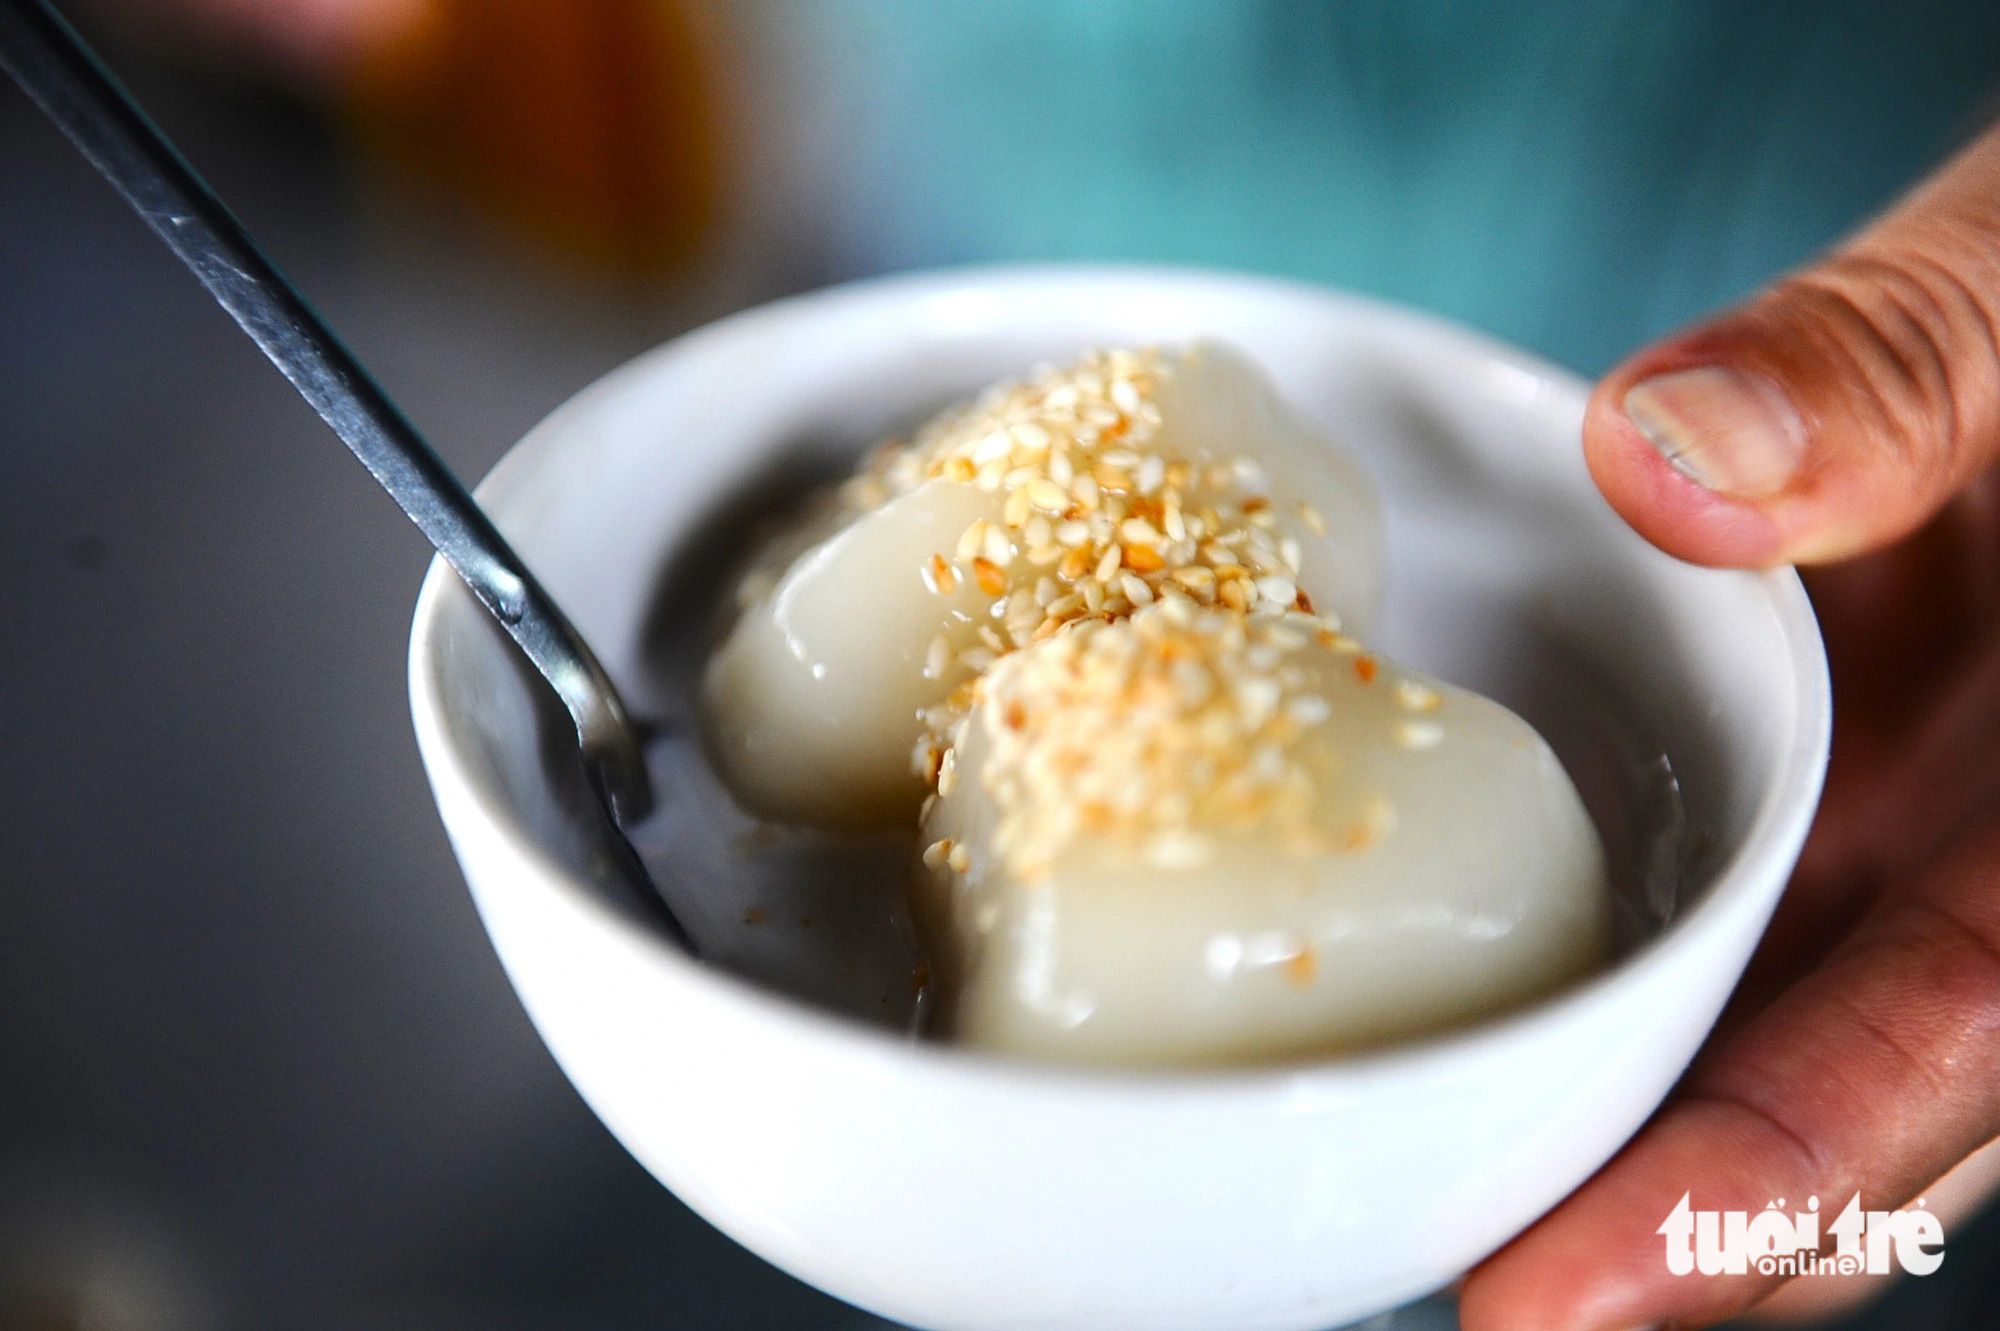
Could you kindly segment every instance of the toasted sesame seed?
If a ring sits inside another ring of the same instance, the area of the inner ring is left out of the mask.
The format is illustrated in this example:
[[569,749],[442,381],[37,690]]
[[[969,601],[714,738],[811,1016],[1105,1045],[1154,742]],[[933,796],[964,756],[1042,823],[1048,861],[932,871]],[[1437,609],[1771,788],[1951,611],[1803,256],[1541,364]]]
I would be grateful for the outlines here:
[[986,535],[990,525],[985,519],[979,519],[969,525],[961,535],[955,547],[956,558],[962,561],[969,560],[982,552]]
[[927,649],[923,671],[923,677],[928,680],[940,679],[950,664],[952,655],[951,645],[943,635],[937,635],[931,641]]
[[1134,483],[1130,475],[1122,468],[1108,461],[1099,461],[1092,470],[1091,477],[1102,491],[1117,494],[1128,493],[1134,489]]
[[1253,727],[1260,727],[1277,709],[1282,697],[1282,688],[1278,681],[1267,677],[1254,676],[1238,681],[1236,692],[1239,705]]
[[1007,577],[1000,567],[983,556],[979,556],[972,561],[972,569],[975,580],[981,591],[990,596],[1000,596],[1007,591]]
[[1008,458],[1013,450],[1014,442],[1009,432],[996,429],[979,440],[972,450],[970,460],[977,467]]
[[1381,795],[1374,795],[1364,801],[1357,821],[1347,829],[1341,840],[1342,848],[1351,852],[1367,851],[1377,845],[1393,832],[1397,824],[1395,807]]
[[1052,441],[1050,433],[1041,425],[1031,422],[1017,422],[1010,427],[1010,432],[1016,445],[1033,453],[1045,453],[1049,451]]
[[1134,544],[1123,547],[1123,562],[1132,569],[1142,574],[1156,571],[1164,567],[1164,557],[1150,544]]
[[1395,687],[1395,697],[1398,704],[1406,710],[1418,713],[1436,711],[1442,705],[1442,696],[1438,691],[1412,679],[1399,679]]
[[1144,517],[1134,517],[1126,520],[1119,526],[1119,534],[1124,541],[1131,544],[1154,546],[1161,543],[1161,534]]
[[1315,536],[1326,536],[1328,529],[1326,521],[1322,514],[1310,503],[1301,502],[1298,506],[1299,515],[1306,528]]
[[933,593],[941,595],[950,595],[956,592],[959,581],[957,573],[941,554],[933,554],[923,570],[925,584]]
[[1443,738],[1443,728],[1435,722],[1408,720],[1398,723],[1394,732],[1396,743],[1404,749],[1426,749],[1436,746]]
[[922,860],[926,867],[936,870],[944,866],[953,848],[953,842],[948,838],[934,841],[927,845],[922,854]]
[[954,843],[945,857],[946,862],[954,872],[963,874],[970,869],[971,859],[969,848],[961,843]]
[[1322,723],[1331,716],[1331,707],[1325,699],[1314,695],[1299,695],[1290,699],[1286,706],[1287,715],[1301,725],[1309,727]]
[[989,561],[997,566],[1005,568],[1013,557],[1014,549],[1006,531],[1002,527],[989,523],[983,533],[980,554]]
[[1169,831],[1156,834],[1147,844],[1145,852],[1146,862],[1153,867],[1168,871],[1185,871],[1201,867],[1213,858],[1215,848],[1212,841],[1201,834],[1187,831]]
[[1255,584],[1259,598],[1276,608],[1283,609],[1290,608],[1296,596],[1297,588],[1291,579],[1283,576],[1266,576],[1258,579]]
[[1070,506],[1070,496],[1063,487],[1044,477],[1039,477],[1026,483],[1025,490],[1034,506],[1050,513],[1060,513]]
[[1362,683],[1369,684],[1375,680],[1378,670],[1378,662],[1372,654],[1363,653],[1355,657],[1353,663],[1354,672]]

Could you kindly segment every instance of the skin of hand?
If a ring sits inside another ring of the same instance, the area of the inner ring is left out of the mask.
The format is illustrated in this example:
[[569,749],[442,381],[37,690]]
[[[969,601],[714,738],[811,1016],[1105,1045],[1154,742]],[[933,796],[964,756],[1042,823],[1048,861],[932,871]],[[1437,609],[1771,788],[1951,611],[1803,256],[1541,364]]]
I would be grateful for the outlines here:
[[[2000,459],[2000,130],[1989,131],[1875,224],[1819,261],[1716,319],[1644,350],[1600,382],[1585,416],[1585,455],[1603,494],[1636,529],[1669,553],[1714,566],[1801,564],[1826,637],[1836,702],[1835,738],[1825,797],[1798,871],[1724,1017],[1669,1100],[1623,1151],[1560,1205],[1467,1277],[1459,1314],[1466,1331],[1620,1331],[1651,1326],[1698,1327],[1742,1313],[1779,1290],[1783,1277],[1671,1275],[1657,1227],[1686,1192],[1694,1209],[1759,1211],[1776,1198],[1888,1210],[1907,1204],[2000,1134]],[[1992,1152],[1945,1183],[1961,1214],[1983,1200]],[[1827,1301],[1815,1275],[1796,1280],[1772,1305]]]

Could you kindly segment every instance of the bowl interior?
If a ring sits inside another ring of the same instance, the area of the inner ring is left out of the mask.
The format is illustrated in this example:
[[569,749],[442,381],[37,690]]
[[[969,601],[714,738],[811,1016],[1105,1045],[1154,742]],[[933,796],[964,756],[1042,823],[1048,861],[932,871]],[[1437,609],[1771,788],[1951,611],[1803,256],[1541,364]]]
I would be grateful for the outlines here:
[[[870,442],[995,379],[1093,346],[1222,338],[1250,352],[1290,398],[1358,454],[1386,500],[1391,584],[1375,645],[1386,654],[1498,698],[1534,723],[1566,763],[1607,843],[1628,951],[1643,946],[1712,890],[1778,801],[1808,799],[1824,687],[1817,635],[1795,577],[1698,570],[1663,556],[1631,533],[1594,493],[1577,447],[1585,386],[1569,374],[1465,331],[1373,303],[1266,280],[1156,271],[1050,269],[947,274],[863,284],[752,311],[655,350],[599,381],[535,428],[480,487],[478,496],[597,648],[636,712],[661,724],[653,751],[667,815],[635,839],[691,929],[716,960],[758,983],[882,1025],[910,1024],[909,942],[893,911],[904,845],[755,844],[762,833],[728,806],[694,756],[688,698],[714,597],[746,543],[749,517],[816,480],[840,475]],[[577,891],[620,901],[562,714],[529,682],[506,641],[455,584],[427,597],[426,682],[453,765],[489,830],[559,864]]]

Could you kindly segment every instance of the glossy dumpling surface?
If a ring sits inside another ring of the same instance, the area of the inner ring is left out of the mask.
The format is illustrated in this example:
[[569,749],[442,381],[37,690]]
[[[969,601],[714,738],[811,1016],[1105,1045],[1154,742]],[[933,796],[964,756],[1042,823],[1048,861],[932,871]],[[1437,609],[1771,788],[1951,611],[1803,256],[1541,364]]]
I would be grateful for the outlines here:
[[999,663],[984,681],[926,817],[919,906],[947,1027],[958,1041],[988,1050],[1063,1061],[1142,1066],[1223,1065],[1353,1048],[1445,1028],[1531,1000],[1596,967],[1609,946],[1609,900],[1601,846],[1568,776],[1534,730],[1498,703],[1400,668],[1301,614],[1241,616],[1174,602],[1121,623],[1070,630]]
[[747,809],[772,819],[846,830],[910,825],[926,795],[977,675],[998,659],[1083,618],[1118,619],[1174,589],[1198,602],[1242,609],[1304,607],[1359,633],[1372,622],[1382,582],[1380,517],[1372,489],[1352,460],[1287,405],[1261,372],[1229,348],[1203,343],[1186,349],[1106,352],[995,389],[929,424],[909,443],[889,446],[844,490],[842,501],[806,548],[769,567],[708,667],[703,686],[705,738],[723,778]]

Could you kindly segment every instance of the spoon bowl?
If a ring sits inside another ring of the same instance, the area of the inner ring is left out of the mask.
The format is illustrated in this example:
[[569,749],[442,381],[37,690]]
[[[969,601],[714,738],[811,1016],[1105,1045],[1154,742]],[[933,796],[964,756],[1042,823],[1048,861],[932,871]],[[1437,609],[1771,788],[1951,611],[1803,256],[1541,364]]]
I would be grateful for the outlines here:
[[[896,1006],[895,949],[826,915],[746,908],[742,877],[702,836],[727,823],[693,812],[669,835],[634,840],[708,962],[693,960],[630,903],[607,819],[581,771],[565,717],[529,680],[501,633],[442,564],[425,581],[412,634],[409,681],[419,743],[444,822],[495,947],[539,1032],[587,1102],[648,1170],[716,1225],[781,1268],[874,1312],[924,1328],[1322,1328],[1373,1314],[1447,1285],[1603,1164],[1660,1102],[1712,1025],[1782,890],[1810,822],[1828,749],[1828,689],[1820,640],[1796,576],[1699,570],[1664,557],[1629,532],[1594,494],[1577,449],[1585,386],[1567,372],[1438,320],[1327,291],[1264,279],[1174,270],[1054,267],[968,270],[867,282],[756,309],[678,339],[605,376],[535,428],[478,488],[478,499],[591,641],[637,715],[662,716],[685,751],[691,629],[656,614],[663,579],[727,579],[722,559],[691,560],[697,534],[772,471],[832,472],[869,440],[1000,376],[1092,346],[1221,337],[1259,360],[1289,397],[1357,452],[1387,501],[1391,579],[1378,645],[1394,657],[1493,695],[1533,720],[1564,758],[1605,838],[1627,927],[1617,963],[1545,1002],[1465,1030],[1349,1057],[1233,1071],[1147,1075],[1063,1069],[986,1057],[910,1036]],[[852,886],[893,898],[894,881]]]

